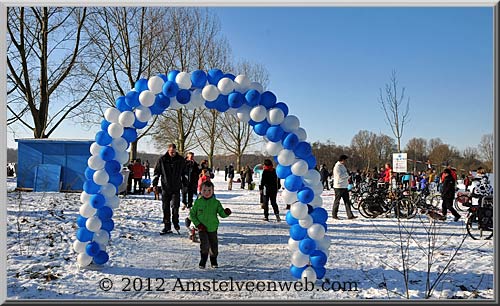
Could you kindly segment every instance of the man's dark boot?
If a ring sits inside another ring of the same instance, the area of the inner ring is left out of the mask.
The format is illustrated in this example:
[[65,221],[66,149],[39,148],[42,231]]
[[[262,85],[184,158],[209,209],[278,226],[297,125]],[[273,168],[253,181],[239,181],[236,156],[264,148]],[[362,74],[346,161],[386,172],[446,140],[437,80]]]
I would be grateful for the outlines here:
[[210,256],[211,267],[214,268],[218,268],[217,257],[213,256]]
[[205,269],[207,260],[208,258],[208,254],[201,254],[201,259],[199,263],[199,268],[204,269]]

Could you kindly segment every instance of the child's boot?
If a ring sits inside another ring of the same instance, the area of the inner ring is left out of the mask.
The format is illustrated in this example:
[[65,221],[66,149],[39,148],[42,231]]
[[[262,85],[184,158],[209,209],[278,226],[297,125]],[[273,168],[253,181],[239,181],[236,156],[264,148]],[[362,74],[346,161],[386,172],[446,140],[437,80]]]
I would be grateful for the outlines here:
[[217,257],[213,256],[210,256],[211,267],[214,268],[218,268]]

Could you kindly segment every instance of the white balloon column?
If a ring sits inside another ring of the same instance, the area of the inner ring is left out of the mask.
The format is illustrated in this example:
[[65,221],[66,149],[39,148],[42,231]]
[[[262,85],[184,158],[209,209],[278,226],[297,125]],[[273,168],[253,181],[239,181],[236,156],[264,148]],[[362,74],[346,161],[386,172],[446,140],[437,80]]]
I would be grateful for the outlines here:
[[144,128],[152,116],[163,113],[168,107],[176,109],[184,106],[189,109],[204,107],[222,112],[232,111],[240,121],[249,122],[256,134],[263,136],[266,141],[265,150],[272,155],[277,163],[276,171],[279,178],[284,179],[285,190],[282,195],[285,202],[291,206],[285,218],[290,227],[290,238],[288,243],[291,254],[291,263],[290,272],[295,277],[313,281],[324,278],[330,240],[326,237],[328,212],[322,207],[321,194],[323,190],[318,171],[314,169],[316,161],[309,143],[305,141],[307,136],[297,117],[289,114],[287,104],[277,101],[276,95],[269,91],[264,91],[262,85],[256,82],[252,82],[244,75],[224,74],[220,69],[212,69],[207,73],[199,69],[191,73],[174,70],[165,75],[152,76],[149,80],[141,79],[136,82],[134,89],[116,100],[116,108],[107,108],[99,131],[90,149],[92,155],[88,161],[88,167],[85,172],[86,180],[81,197],[80,215],[77,220],[78,228],[73,249],[78,253],[77,262],[82,267],[92,263],[103,264],[110,260],[106,250],[114,224],[112,218],[114,209],[120,207],[117,191],[123,180],[120,170],[128,160],[127,150],[130,143],[136,140],[137,134],[136,130]]

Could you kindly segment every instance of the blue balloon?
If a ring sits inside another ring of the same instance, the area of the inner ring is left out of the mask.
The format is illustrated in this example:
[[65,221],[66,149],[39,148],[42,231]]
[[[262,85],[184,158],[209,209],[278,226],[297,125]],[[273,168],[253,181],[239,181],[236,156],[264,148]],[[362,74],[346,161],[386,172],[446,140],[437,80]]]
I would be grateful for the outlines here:
[[276,103],[277,99],[275,95],[271,92],[270,91],[266,91],[261,94],[260,105],[262,105],[268,109],[273,108]]
[[284,132],[280,125],[273,125],[267,129],[266,135],[269,140],[273,142],[277,142],[280,141]]
[[307,267],[307,265],[303,267],[297,267],[293,265],[291,265],[290,270],[290,272],[295,278],[300,279],[302,275],[302,273]]
[[222,78],[224,74],[223,73],[220,69],[212,69],[208,71],[207,79],[210,85],[211,84],[217,86],[218,83]]
[[142,78],[135,82],[135,83],[134,87],[136,91],[140,93],[141,92],[148,89],[148,80],[144,78]]
[[299,250],[303,253],[307,255],[312,253],[316,248],[316,243],[313,239],[309,238],[306,238],[299,242]]
[[[308,214],[311,214],[313,212],[314,208],[314,206],[313,208],[310,204],[306,204],[308,209]],[[325,229],[326,231],[326,228]]]
[[104,196],[101,194],[93,194],[90,198],[90,204],[93,208],[98,209],[104,206],[105,202],[106,201]]
[[282,143],[284,149],[292,150],[296,147],[299,142],[299,139],[297,135],[293,133],[289,133],[284,139]]
[[315,267],[322,267],[326,264],[327,260],[327,257],[325,253],[320,250],[314,250],[310,255],[310,261],[312,266]]
[[307,142],[302,141],[297,144],[293,151],[297,157],[304,159],[312,154],[312,149],[311,145]]
[[287,177],[285,178],[285,182],[284,184],[286,189],[292,192],[297,191],[301,188],[303,184],[302,177],[291,174]]
[[84,216],[79,215],[76,222],[78,226],[79,227],[81,228],[86,227],[86,222],[88,218],[82,217]]
[[316,223],[324,223],[327,221],[328,217],[328,212],[322,207],[316,207],[311,214],[310,214],[313,219],[313,222]]
[[108,133],[108,132],[103,130],[98,132],[97,132],[95,137],[95,141],[98,145],[102,146],[106,146],[112,143],[112,138]]
[[279,102],[274,105],[275,108],[279,108],[283,111],[285,118],[288,115],[289,111],[288,106],[283,102]]
[[173,81],[168,81],[164,83],[162,89],[162,93],[167,97],[171,98],[176,96],[179,90],[178,84]]
[[106,251],[100,250],[98,254],[93,257],[93,260],[95,264],[101,265],[105,263],[109,260],[109,256]]
[[177,101],[181,104],[187,104],[190,100],[191,94],[189,90],[185,89],[182,89],[178,91],[176,97]]
[[116,99],[115,104],[116,104],[116,108],[122,112],[127,111],[131,111],[132,109],[126,102],[125,96],[120,96],[120,97]]
[[291,225],[298,224],[298,220],[294,217],[293,216],[289,210],[286,214],[286,217],[285,217],[287,224]]
[[108,220],[103,220],[102,223],[101,229],[103,229],[109,232],[113,230],[114,228],[114,221],[111,219],[106,219]]
[[170,71],[167,75],[167,80],[165,82],[169,81],[174,82],[175,82],[176,76],[181,72],[178,70],[174,70]]
[[224,112],[228,110],[230,107],[228,103],[228,97],[229,96],[220,94],[217,99],[213,102],[211,102],[215,104],[215,109],[220,112]]
[[222,78],[228,78],[232,80],[233,81],[235,80],[236,76],[230,73],[225,73],[227,74],[224,74]]
[[99,155],[104,161],[110,161],[114,159],[115,155],[115,150],[111,147],[107,146],[102,148],[101,149]]
[[135,128],[124,128],[124,131],[122,137],[130,143],[135,141],[137,138],[137,132]]
[[308,165],[308,169],[314,169],[316,165],[316,159],[314,155],[310,155],[304,159],[307,163]]
[[105,220],[110,219],[113,215],[113,210],[108,206],[103,206],[97,210],[97,215],[101,220]]
[[136,91],[130,91],[126,94],[125,99],[125,101],[128,106],[132,109],[140,105],[139,97],[139,93]]
[[234,108],[238,108],[242,106],[245,102],[245,98],[244,98],[243,94],[242,94],[238,92],[233,92],[228,95],[228,103],[230,107]]
[[85,170],[85,176],[87,180],[93,180],[93,174],[97,171],[95,170],[94,170],[89,167],[88,166]]
[[[136,119],[138,118],[136,118],[133,125],[135,129],[141,129],[147,126],[147,122],[143,122]],[[124,135],[121,136],[124,138],[129,142],[133,142],[132,141],[128,141],[124,136]],[[127,129],[126,127],[124,130],[125,133],[125,129]]]
[[248,105],[251,106],[257,106],[259,103],[261,99],[261,95],[257,90],[253,89],[252,89],[248,91],[247,92],[245,95],[245,99]]
[[307,234],[307,229],[303,228],[298,224],[295,224],[291,226],[289,232],[290,230],[290,237],[295,240],[301,240],[305,238]]
[[120,163],[118,161],[114,160],[110,160],[105,163],[105,169],[107,173],[111,176],[111,174],[119,173],[121,169],[122,168]]
[[112,123],[104,119],[101,122],[101,130],[106,131],[107,131],[107,130],[110,125]]
[[276,156],[273,156],[273,159],[275,163],[279,164],[278,158],[277,154]]
[[308,187],[303,187],[299,192],[298,190],[297,196],[298,200],[303,203],[306,204],[310,203],[314,198],[314,193],[312,189]]
[[204,87],[207,81],[207,77],[206,73],[202,70],[196,70],[191,73],[191,79],[192,85],[193,87],[202,88]]
[[94,241],[87,244],[86,249],[86,253],[90,256],[95,256],[99,253],[100,249],[99,244],[96,242]]
[[91,241],[93,238],[94,233],[90,231],[86,228],[84,227],[82,227],[77,230],[76,236],[79,241],[84,242]]
[[168,79],[167,75],[163,74],[159,74],[156,76],[159,76],[164,82],[168,81]]
[[280,164],[278,164],[276,168],[276,171],[278,178],[283,179],[284,179],[290,175],[292,174],[291,167],[292,166],[284,166]]
[[267,131],[270,126],[270,124],[265,120],[256,124],[255,124],[253,128],[256,134],[260,136],[263,136],[267,134]]
[[149,106],[149,108],[151,112],[152,115],[157,115],[162,114],[165,109],[162,108],[157,105],[159,104],[154,103],[153,105]]
[[253,127],[259,122],[253,121],[255,120],[250,119],[248,123],[248,124]]
[[313,267],[313,268],[316,273],[317,280],[318,279],[322,279],[326,273],[326,269],[323,267]]
[[170,98],[169,98],[162,93],[159,93],[155,98],[155,105],[164,110],[170,106]]
[[216,109],[216,102],[215,104],[213,100],[212,102],[205,101],[205,103],[204,103],[206,108],[209,109]]
[[83,190],[88,194],[96,194],[98,193],[100,189],[100,185],[98,185],[92,180],[94,179],[88,179],[83,185]]
[[118,189],[121,184],[122,184],[123,180],[123,175],[120,173],[109,174],[109,183],[113,184]]

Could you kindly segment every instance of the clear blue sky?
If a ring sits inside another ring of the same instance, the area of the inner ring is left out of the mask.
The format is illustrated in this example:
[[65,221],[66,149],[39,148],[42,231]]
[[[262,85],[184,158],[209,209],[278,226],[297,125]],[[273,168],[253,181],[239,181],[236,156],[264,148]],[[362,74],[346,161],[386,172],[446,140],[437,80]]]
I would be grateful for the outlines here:
[[[378,102],[379,90],[389,82],[392,69],[396,70],[400,86],[406,87],[406,97],[410,97],[410,120],[405,129],[402,140],[403,148],[412,137],[437,138],[461,150],[468,146],[476,147],[482,135],[493,132],[493,8],[464,7],[460,8],[377,7],[367,8],[326,7],[320,8],[263,8],[211,8],[221,21],[221,32],[228,40],[236,60],[243,59],[264,65],[269,73],[270,83],[268,89],[275,93],[279,100],[288,104],[291,114],[297,115],[308,134],[308,142],[329,140],[339,145],[349,145],[353,136],[362,129],[394,137],[385,120],[385,116]],[[74,130],[65,128],[53,137],[74,138]],[[8,133],[8,146],[13,147],[12,134]],[[88,138],[93,138],[97,128],[88,134]],[[139,150],[143,150],[146,144],[141,143]],[[32,137],[28,134],[19,137]],[[152,146],[147,150],[153,152]]]

